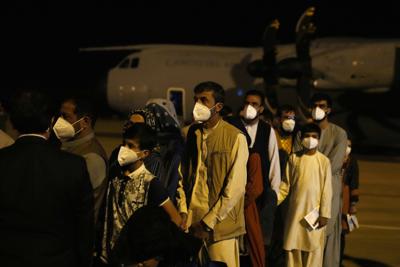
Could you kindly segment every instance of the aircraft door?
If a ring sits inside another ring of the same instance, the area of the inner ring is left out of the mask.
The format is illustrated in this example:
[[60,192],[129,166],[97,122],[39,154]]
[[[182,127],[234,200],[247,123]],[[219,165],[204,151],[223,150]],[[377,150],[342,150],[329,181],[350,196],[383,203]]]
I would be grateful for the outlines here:
[[185,89],[183,88],[168,88],[167,93],[167,99],[169,99],[174,105],[178,118],[180,121],[184,121],[186,119],[185,108]]

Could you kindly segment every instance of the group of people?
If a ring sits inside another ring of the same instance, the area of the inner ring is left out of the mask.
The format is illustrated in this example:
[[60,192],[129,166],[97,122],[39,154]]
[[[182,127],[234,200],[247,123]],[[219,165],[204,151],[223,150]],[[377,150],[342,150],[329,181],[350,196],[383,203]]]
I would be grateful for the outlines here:
[[309,122],[300,122],[296,117],[296,109],[288,105],[281,106],[272,120],[264,120],[265,98],[261,91],[248,90],[236,115],[227,116],[223,86],[210,81],[198,84],[194,89],[193,123],[182,129],[171,102],[164,99],[150,99],[145,107],[138,107],[130,112],[122,130],[122,141],[108,157],[94,133],[96,115],[90,102],[77,98],[66,98],[54,112],[47,97],[35,91],[24,91],[17,95],[9,110],[10,120],[20,134],[13,144],[8,143],[0,152],[0,235],[0,262],[6,266],[203,266],[340,266],[345,243],[346,215],[355,212],[358,199],[358,163],[351,155],[351,144],[344,129],[328,121],[333,106],[331,99],[326,94],[316,94],[311,98],[310,109],[312,116]]

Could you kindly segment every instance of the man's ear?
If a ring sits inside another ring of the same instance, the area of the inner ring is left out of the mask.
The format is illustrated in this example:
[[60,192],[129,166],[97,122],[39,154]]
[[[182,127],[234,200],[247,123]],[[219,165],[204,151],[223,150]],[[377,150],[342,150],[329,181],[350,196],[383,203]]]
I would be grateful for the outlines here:
[[219,102],[215,105],[215,109],[218,114],[222,109],[224,105],[224,104]]
[[149,156],[150,155],[150,151],[148,150],[143,150],[142,153],[142,157],[141,158],[143,159]]
[[91,126],[91,118],[87,116],[85,116],[82,121],[85,123],[85,126]]
[[259,114],[262,114],[264,110],[264,106],[261,106],[259,112]]
[[326,114],[330,114],[331,113],[331,109],[332,108],[328,107],[326,113]]

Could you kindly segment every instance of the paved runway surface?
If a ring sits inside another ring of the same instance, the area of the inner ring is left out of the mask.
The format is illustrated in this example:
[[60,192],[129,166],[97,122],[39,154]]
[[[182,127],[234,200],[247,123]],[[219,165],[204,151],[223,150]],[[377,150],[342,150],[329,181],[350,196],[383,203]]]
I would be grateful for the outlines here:
[[[358,216],[360,228],[347,236],[347,244],[345,252],[346,258],[344,266],[349,267],[356,266],[375,267],[400,266],[400,163],[399,158],[385,158],[368,155],[368,157],[362,156],[363,160],[359,160],[360,176],[360,202],[358,206]],[[103,119],[98,121],[96,128],[97,135],[104,146],[108,154],[121,142],[121,132],[123,121],[118,119]]]

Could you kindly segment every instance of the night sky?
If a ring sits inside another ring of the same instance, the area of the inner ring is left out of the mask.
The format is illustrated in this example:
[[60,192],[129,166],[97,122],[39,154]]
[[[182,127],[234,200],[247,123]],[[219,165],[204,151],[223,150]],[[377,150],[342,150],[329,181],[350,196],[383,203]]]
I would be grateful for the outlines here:
[[295,0],[291,1],[240,1],[240,3],[218,3],[221,1],[194,1],[176,2],[166,1],[159,3],[148,1],[137,1],[133,4],[121,3],[117,1],[82,1],[70,2],[50,1],[46,3],[38,1],[16,1],[1,8],[1,29],[3,82],[2,87],[11,88],[36,86],[51,89],[73,87],[84,87],[85,79],[94,73],[100,57],[106,58],[111,65],[120,59],[121,55],[82,55],[78,53],[78,47],[88,47],[114,45],[128,45],[148,43],[175,43],[238,46],[260,46],[261,36],[266,24],[275,17],[281,20],[280,40],[283,44],[294,40],[294,28],[297,20],[306,7],[313,5],[317,8],[315,21],[317,26],[316,37],[335,36],[343,36],[381,38],[400,38],[400,13],[395,1],[374,1],[374,5],[357,1],[353,4],[341,4],[337,1],[306,1]]

